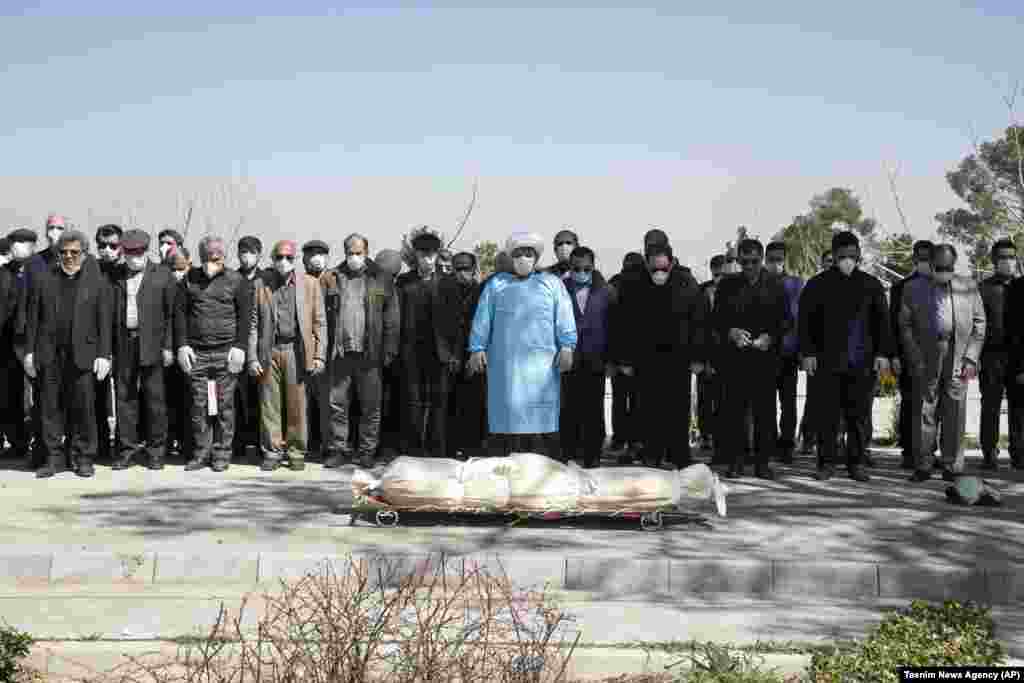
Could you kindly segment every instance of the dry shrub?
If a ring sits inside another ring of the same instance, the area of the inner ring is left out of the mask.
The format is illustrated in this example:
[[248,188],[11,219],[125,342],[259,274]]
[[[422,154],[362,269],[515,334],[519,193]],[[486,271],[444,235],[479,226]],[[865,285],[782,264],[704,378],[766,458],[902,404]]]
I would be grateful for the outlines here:
[[516,590],[504,574],[495,577],[478,565],[461,566],[453,576],[443,560],[407,574],[391,563],[371,569],[367,563],[347,558],[345,570],[336,572],[329,562],[292,584],[282,580],[279,595],[264,594],[265,612],[254,627],[245,625],[246,597],[235,615],[222,606],[211,632],[179,646],[175,659],[154,663],[135,658],[102,678],[111,683],[243,683],[248,681],[272,683],[456,683],[545,683],[565,680],[565,670],[580,635],[566,648],[568,618],[554,604],[545,590]]

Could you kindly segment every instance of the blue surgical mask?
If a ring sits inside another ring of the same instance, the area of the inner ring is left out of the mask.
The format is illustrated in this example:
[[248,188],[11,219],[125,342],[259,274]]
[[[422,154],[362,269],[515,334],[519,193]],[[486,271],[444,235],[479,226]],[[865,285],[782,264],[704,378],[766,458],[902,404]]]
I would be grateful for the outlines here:
[[592,282],[592,272],[579,272],[573,271],[573,277],[576,283],[582,286],[589,286]]

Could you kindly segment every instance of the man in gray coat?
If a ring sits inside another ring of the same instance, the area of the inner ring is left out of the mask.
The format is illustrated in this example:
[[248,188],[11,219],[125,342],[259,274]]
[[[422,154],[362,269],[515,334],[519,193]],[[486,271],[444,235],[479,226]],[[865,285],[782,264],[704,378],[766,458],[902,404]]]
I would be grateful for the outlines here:
[[898,323],[904,357],[911,379],[913,402],[911,408],[913,453],[916,458],[915,471],[910,480],[916,482],[927,481],[931,476],[933,454],[921,446],[935,442],[937,422],[942,422],[940,449],[943,466],[943,478],[950,481],[963,469],[962,438],[965,426],[967,383],[977,377],[978,360],[985,340],[986,320],[984,306],[976,284],[971,278],[954,275],[957,251],[950,243],[933,247],[931,260],[933,274],[931,278],[917,278],[906,283],[903,291]]

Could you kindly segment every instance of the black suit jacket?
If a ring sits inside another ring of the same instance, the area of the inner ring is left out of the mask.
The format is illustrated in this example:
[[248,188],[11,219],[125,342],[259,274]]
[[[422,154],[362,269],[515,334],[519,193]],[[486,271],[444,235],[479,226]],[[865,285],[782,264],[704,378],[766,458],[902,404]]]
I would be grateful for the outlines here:
[[[83,262],[79,276],[80,280],[74,304],[72,327],[73,361],[80,371],[91,371],[96,358],[112,358],[112,320],[113,300],[111,288],[105,280],[95,259],[88,255]],[[34,363],[37,368],[54,362],[57,356],[58,300],[60,294],[60,278],[64,277],[59,265],[54,265],[51,269],[39,272],[31,282],[28,297],[26,328],[26,353],[34,353]]]
[[399,276],[396,281],[401,310],[400,354],[403,359],[410,358],[416,351],[418,332],[415,328],[413,309],[425,306],[430,307],[434,339],[439,362],[446,365],[452,358],[461,360],[464,354],[459,347],[459,327],[464,303],[457,283],[452,275],[435,274],[434,281],[425,287],[422,278],[414,271]]
[[[147,263],[137,295],[139,347],[139,367],[149,367],[162,364],[162,350],[174,350],[173,339],[174,308],[177,285],[170,270],[152,262]],[[128,346],[127,313],[127,279],[133,274],[124,267],[114,280],[113,289],[116,298],[115,319],[114,353],[117,358]]]
[[[746,301],[744,293],[748,286],[745,274],[734,274],[724,276],[716,289],[714,310],[712,317],[717,346],[713,361],[722,370],[738,369],[732,364],[738,361],[755,363],[769,373],[775,373],[780,356],[783,338],[789,329],[785,292],[781,277],[762,271],[759,281],[753,286],[752,296]],[[729,340],[729,330],[733,328],[748,330],[753,340],[764,334],[770,335],[772,347],[766,351],[739,348]]]

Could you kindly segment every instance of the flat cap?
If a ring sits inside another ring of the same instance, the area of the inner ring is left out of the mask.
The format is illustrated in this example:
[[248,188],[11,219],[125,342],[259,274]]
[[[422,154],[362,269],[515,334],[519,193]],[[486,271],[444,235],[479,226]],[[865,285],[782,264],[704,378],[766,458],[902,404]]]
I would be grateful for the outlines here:
[[422,233],[412,238],[411,244],[414,249],[435,250],[440,250],[442,243],[439,236],[429,233]]
[[36,232],[26,228],[21,228],[13,231],[7,235],[7,239],[12,243],[25,242],[30,242],[34,243],[38,241],[38,236]]
[[121,246],[123,251],[128,252],[146,252],[149,248],[151,239],[149,234],[141,230],[133,229],[125,232],[121,240]]
[[314,251],[315,252],[321,252],[325,254],[330,254],[330,247],[324,242],[320,240],[310,240],[303,245],[302,249],[303,253]]

